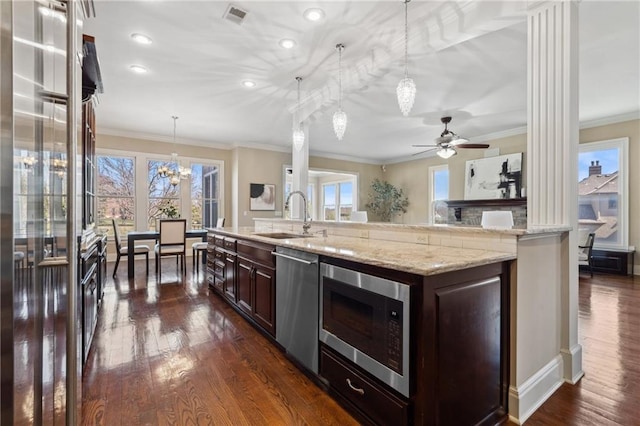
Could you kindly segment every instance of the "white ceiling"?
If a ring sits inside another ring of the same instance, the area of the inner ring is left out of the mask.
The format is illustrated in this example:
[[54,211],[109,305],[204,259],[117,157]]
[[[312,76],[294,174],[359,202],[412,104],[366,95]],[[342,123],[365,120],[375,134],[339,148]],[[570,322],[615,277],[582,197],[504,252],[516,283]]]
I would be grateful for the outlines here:
[[[416,82],[418,93],[410,117],[401,116],[394,91],[404,72],[404,1],[362,1],[95,1],[97,17],[86,20],[83,32],[95,36],[104,86],[97,112],[98,132],[172,141],[174,114],[180,117],[177,123],[178,142],[220,147],[243,146],[270,147],[283,150],[291,148],[292,113],[297,109],[296,76],[302,76],[302,116],[306,118],[311,153],[381,163],[407,158],[420,150],[410,145],[429,143],[442,131],[440,116],[453,115],[450,129],[476,143],[486,137],[526,126],[526,5],[524,1],[413,1],[409,5],[409,74]],[[595,1],[583,0],[580,4],[580,121],[584,122],[617,116],[632,116],[640,111],[640,1]],[[338,104],[338,62],[337,43],[343,43],[343,108],[349,120],[343,141],[336,140],[330,120]],[[222,18],[229,3],[249,12],[241,26]],[[319,24],[306,21],[302,14],[308,7],[321,7],[327,15]],[[130,38],[131,33],[143,33],[154,39],[151,45],[139,45]],[[277,42],[284,38],[294,39],[298,44],[291,50],[282,49]],[[150,72],[141,76],[130,71],[130,64],[144,65]],[[240,84],[245,79],[255,80],[256,87],[249,90]]]

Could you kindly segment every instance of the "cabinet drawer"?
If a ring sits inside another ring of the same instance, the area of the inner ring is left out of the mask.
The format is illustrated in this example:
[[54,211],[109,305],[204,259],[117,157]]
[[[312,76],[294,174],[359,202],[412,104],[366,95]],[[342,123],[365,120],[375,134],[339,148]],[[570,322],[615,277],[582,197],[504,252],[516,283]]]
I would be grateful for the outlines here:
[[215,263],[213,266],[213,274],[214,276],[220,279],[224,279],[224,264]]
[[359,409],[376,424],[385,424],[404,425],[408,424],[409,404],[394,395],[373,381],[349,366],[340,358],[323,347],[321,351],[320,368],[320,375],[329,381],[332,388]]
[[214,235],[214,245],[215,245],[219,247],[224,247],[224,237],[219,235]]
[[275,268],[275,256],[271,253],[275,250],[275,246],[259,243],[252,241],[239,240],[237,246],[237,251],[239,255],[242,255],[246,258],[256,263],[264,265],[268,267]]
[[218,262],[224,264],[224,259],[225,257],[223,252],[217,249],[216,249],[214,253],[215,262],[218,263]]
[[235,252],[236,250],[236,240],[232,238],[226,237],[224,240],[224,248],[227,250]]

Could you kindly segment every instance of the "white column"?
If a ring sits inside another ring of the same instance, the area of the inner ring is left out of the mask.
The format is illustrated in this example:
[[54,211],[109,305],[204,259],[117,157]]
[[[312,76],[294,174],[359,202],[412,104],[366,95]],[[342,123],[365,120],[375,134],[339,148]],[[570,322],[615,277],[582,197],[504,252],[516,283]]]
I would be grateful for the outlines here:
[[[307,195],[309,159],[309,135],[308,126],[304,122],[301,126],[305,133],[305,141],[302,149],[298,151],[292,146],[292,191],[301,191],[306,195]],[[295,196],[290,199],[290,210],[292,219],[303,219],[302,197]]]
[[571,226],[573,230],[562,240],[560,281],[557,285],[560,298],[560,322],[559,327],[560,347],[563,369],[562,375],[565,381],[574,383],[582,377],[582,350],[578,342],[578,328],[577,205],[577,159],[579,132],[578,107],[578,2],[573,0],[566,1],[532,2],[528,10],[528,117],[527,158],[528,226],[563,225]]

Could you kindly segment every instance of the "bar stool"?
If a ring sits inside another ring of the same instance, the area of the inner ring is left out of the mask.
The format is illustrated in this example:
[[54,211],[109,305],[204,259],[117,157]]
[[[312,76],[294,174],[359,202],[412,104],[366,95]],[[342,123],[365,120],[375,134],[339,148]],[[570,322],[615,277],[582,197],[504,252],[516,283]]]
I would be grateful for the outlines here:
[[24,267],[24,262],[25,256],[24,252],[19,251],[15,251],[17,252],[14,252],[14,277],[19,279],[17,281],[21,284],[23,279],[24,273],[23,271]]

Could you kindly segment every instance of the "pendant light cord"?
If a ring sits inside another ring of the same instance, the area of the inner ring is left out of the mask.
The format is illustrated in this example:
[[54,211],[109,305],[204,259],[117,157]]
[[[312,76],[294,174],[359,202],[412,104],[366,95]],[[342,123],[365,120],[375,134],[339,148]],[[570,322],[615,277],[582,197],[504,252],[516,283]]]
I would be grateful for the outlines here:
[[296,77],[297,83],[297,113],[298,129],[300,126],[300,86],[302,79],[301,77]]
[[172,116],[173,122],[174,120],[173,127],[173,139],[174,151],[176,147],[176,120],[180,117],[176,116]]
[[406,0],[404,1],[405,5],[405,78],[409,77],[408,76],[408,4],[410,0]]
[[341,110],[342,89],[342,78],[341,61],[342,51],[344,47],[342,44],[338,44],[337,46],[339,54],[339,109]]

